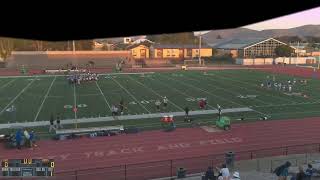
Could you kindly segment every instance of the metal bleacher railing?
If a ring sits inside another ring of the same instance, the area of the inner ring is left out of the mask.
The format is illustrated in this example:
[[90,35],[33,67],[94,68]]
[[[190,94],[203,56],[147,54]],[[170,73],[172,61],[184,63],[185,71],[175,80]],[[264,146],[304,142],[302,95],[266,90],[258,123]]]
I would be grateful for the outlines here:
[[[176,159],[134,164],[127,164],[118,166],[104,167],[96,167],[78,170],[68,170],[57,172],[56,171],[54,180],[103,180],[105,179],[110,180],[140,180],[165,177],[174,177],[178,168],[182,167],[186,169],[188,174],[198,173],[206,170],[208,166],[215,167],[225,162],[225,154],[211,154],[211,155],[195,157]],[[277,156],[286,156],[295,154],[318,153],[320,152],[320,144],[302,144],[304,145],[289,146],[261,149],[257,149],[235,152],[235,160],[238,161],[256,159]],[[272,171],[279,162],[271,160],[267,171]],[[257,161],[255,169],[257,170],[261,169],[259,161]],[[291,158],[289,158],[290,161],[298,161]]]

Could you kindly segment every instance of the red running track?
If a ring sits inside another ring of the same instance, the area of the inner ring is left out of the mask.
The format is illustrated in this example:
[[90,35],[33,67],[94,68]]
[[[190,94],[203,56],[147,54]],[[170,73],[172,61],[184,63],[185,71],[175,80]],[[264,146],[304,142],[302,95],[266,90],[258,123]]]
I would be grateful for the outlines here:
[[[173,162],[174,169],[180,166],[186,167],[195,171],[201,171],[200,166],[204,171],[204,168],[211,164],[208,157],[188,159],[188,158],[198,156],[206,156],[212,154],[221,154],[229,151],[233,151],[237,152],[241,151],[307,144],[320,143],[320,137],[318,135],[320,124],[320,118],[305,118],[307,119],[291,120],[269,121],[250,123],[234,124],[230,132],[209,133],[200,128],[182,128],[172,132],[152,131],[136,134],[124,135],[109,137],[83,138],[74,140],[56,141],[50,140],[37,142],[38,146],[35,150],[26,149],[20,150],[5,149],[2,145],[0,148],[0,159],[21,158],[54,158],[56,162],[56,172],[67,171],[100,167],[107,167],[128,164],[137,164],[127,166],[127,179],[142,179],[152,177],[170,176],[170,161],[165,161],[172,159],[180,159]],[[84,171],[80,173],[96,173],[99,175],[79,175],[78,179],[82,180],[90,178],[90,180],[101,179],[106,176],[110,179],[122,179],[124,175],[124,166]],[[276,150],[261,152],[259,156],[281,155],[284,151],[280,149]],[[250,154],[238,154],[237,159],[250,159]],[[301,146],[304,148],[291,150],[292,152],[303,153],[305,147]],[[212,163],[212,164],[221,163],[222,159]],[[147,163],[145,162],[153,162],[147,164],[139,165],[136,163]],[[58,179],[71,179],[62,177]],[[73,174],[73,172],[61,174]],[[162,162],[154,162],[155,161],[164,161]]]

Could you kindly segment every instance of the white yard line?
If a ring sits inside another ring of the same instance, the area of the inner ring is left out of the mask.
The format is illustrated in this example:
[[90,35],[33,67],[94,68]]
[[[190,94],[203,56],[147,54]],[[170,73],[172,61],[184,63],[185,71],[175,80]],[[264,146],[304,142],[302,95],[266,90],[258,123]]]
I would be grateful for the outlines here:
[[[183,82],[170,78],[167,75],[167,78],[175,81],[185,85],[199,90],[206,93],[221,99],[225,99],[223,100],[231,102],[234,104],[236,104],[243,107],[244,105],[238,103],[228,99],[218,96],[212,93],[202,89],[190,84],[187,84]],[[254,111],[264,116],[270,117],[269,115],[259,111],[255,110]]]
[[8,82],[2,86],[0,88],[1,89],[6,87],[10,84],[16,80],[17,79],[14,79]]
[[[76,86],[74,82],[74,89],[73,87],[74,91],[73,95],[74,93],[74,108],[77,108],[76,93]],[[75,119],[77,119],[77,111],[74,111]]]
[[[170,87],[168,88],[172,89],[185,96],[188,97],[196,99],[196,97],[191,96],[173,87],[166,85],[168,84],[162,83],[162,81],[158,79],[157,82],[159,82],[167,87]],[[213,109],[217,109],[212,106],[208,104],[209,107]],[[156,80],[152,78],[151,78],[149,79]]]
[[127,94],[129,94],[141,107],[149,113],[152,113],[147,109],[146,108],[146,107],[141,104],[140,101],[139,101],[125,88],[114,78],[112,77],[111,79],[120,86],[123,90],[127,92]]
[[100,87],[97,81],[96,82],[95,81],[96,85],[98,88],[106,103],[110,110],[110,112],[111,110],[112,112],[111,107],[105,96]]
[[36,121],[41,110],[42,110],[44,103],[45,102],[52,87],[56,79],[56,75],[55,77],[52,81],[46,93],[40,106],[34,119],[34,121]]
[[0,115],[15,101],[28,87],[36,80],[31,80],[33,81],[29,81],[31,82],[27,84],[28,85],[24,87],[15,97],[15,98],[10,101],[7,105],[8,106],[6,106],[0,111]]
[[[153,92],[154,94],[162,98],[164,97],[158,93],[151,88],[140,82],[129,76],[128,75],[129,78],[137,83]],[[184,111],[184,109],[174,103],[170,100],[168,100],[170,103],[179,109],[183,111]]]
[[85,94],[77,95],[81,97],[94,96],[100,96],[102,94],[98,93],[95,93],[97,94]]

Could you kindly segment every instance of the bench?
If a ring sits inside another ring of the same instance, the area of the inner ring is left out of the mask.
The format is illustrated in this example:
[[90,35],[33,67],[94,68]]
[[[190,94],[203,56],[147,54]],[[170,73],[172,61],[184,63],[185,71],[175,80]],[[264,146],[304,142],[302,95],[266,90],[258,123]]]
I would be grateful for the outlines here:
[[115,134],[121,133],[124,131],[124,127],[121,125],[117,126],[113,126],[97,127],[82,128],[72,129],[66,129],[56,130],[56,134],[57,138],[61,140],[64,139],[69,136],[81,136],[96,133],[105,133],[103,132],[117,133]]

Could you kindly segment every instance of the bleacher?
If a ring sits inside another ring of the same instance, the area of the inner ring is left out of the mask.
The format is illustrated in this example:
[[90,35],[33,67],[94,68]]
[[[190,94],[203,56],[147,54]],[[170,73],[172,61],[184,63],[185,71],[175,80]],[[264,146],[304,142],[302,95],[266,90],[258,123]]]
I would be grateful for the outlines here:
[[115,66],[119,61],[125,59],[121,57],[110,57],[96,56],[92,55],[91,57],[74,56],[49,56],[44,54],[30,55],[26,55],[14,54],[8,59],[7,64],[7,68],[14,69],[16,69],[23,65],[27,66],[28,67],[32,67],[32,69],[54,69],[65,68],[69,65],[85,66],[86,65],[91,61],[94,63],[94,67],[115,67]]
[[76,137],[92,135],[93,136],[99,136],[99,135],[103,136],[109,134],[120,134],[124,132],[124,127],[121,125],[117,126],[113,126],[97,127],[82,128],[70,129],[60,129],[56,130],[56,138],[60,140],[66,139],[70,137]]

